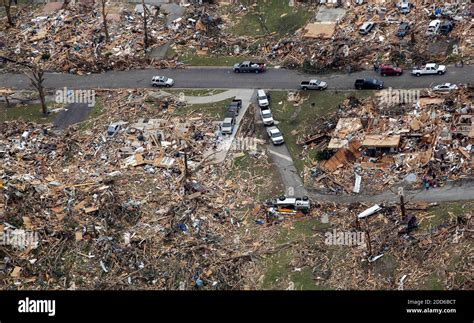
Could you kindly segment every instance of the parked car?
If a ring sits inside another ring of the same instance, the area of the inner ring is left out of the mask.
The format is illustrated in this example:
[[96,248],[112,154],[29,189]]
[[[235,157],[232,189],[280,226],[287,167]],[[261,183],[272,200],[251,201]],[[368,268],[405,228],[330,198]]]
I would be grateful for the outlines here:
[[243,72],[250,72],[257,73],[264,72],[266,69],[266,65],[263,63],[257,63],[250,61],[243,61],[245,62],[235,64],[233,68],[234,72],[238,73]]
[[225,116],[230,116],[237,117],[237,116],[239,112],[236,106],[230,106],[229,108],[228,106],[227,112],[226,110]]
[[356,89],[383,89],[384,85],[384,82],[376,79],[368,78],[366,79],[358,79],[356,80],[354,85]]
[[429,63],[425,65],[420,67],[414,67],[411,73],[413,75],[419,76],[424,75],[432,75],[436,74],[441,75],[445,73],[446,71],[446,66],[444,65],[440,65],[433,63]]
[[370,22],[364,22],[362,26],[359,29],[359,33],[362,35],[366,35],[374,28],[375,24],[376,23]]
[[260,90],[257,91],[257,96],[258,104],[260,108],[267,107],[269,106],[269,100],[267,95],[265,91],[260,89]]
[[443,83],[445,84],[440,84],[433,87],[433,91],[442,92],[450,92],[450,91],[458,89],[458,87],[456,84],[448,83]]
[[304,90],[323,90],[327,88],[327,84],[326,82],[315,79],[308,81],[302,81],[300,85],[300,88]]
[[267,128],[267,133],[270,139],[274,145],[279,145],[284,143],[283,135],[282,134],[279,129],[275,126],[273,126]]
[[223,121],[221,125],[221,132],[223,135],[228,134],[232,134],[234,129],[235,123],[235,118],[231,117],[226,117]]
[[440,33],[446,35],[450,33],[453,30],[454,26],[454,22],[450,21],[445,21],[440,25],[439,30]]
[[152,82],[152,86],[156,87],[161,86],[169,87],[173,86],[175,82],[174,81],[173,79],[163,76],[154,76],[152,79],[151,84]]
[[441,23],[441,21],[437,19],[432,21],[431,21],[428,27],[426,34],[429,35],[434,35],[438,34]]
[[117,123],[114,123],[110,124],[107,130],[107,132],[108,136],[112,137],[116,135],[116,133],[120,130],[121,126],[121,125]]
[[232,110],[227,110],[224,115],[224,119],[227,118],[236,118],[238,114],[236,110],[234,109],[230,109]]
[[228,110],[234,109],[237,113],[238,114],[242,105],[242,100],[240,99],[235,99],[227,106]]
[[402,22],[399,27],[398,32],[397,30],[396,36],[401,38],[405,37],[408,33],[410,29],[410,26],[408,22]]
[[394,67],[393,65],[381,65],[380,68],[380,72],[382,76],[396,75],[397,76],[401,75],[403,72],[403,70],[402,69],[398,67]]
[[260,115],[264,125],[273,125],[274,123],[273,115],[272,114],[270,110],[271,109],[261,109],[260,111]]

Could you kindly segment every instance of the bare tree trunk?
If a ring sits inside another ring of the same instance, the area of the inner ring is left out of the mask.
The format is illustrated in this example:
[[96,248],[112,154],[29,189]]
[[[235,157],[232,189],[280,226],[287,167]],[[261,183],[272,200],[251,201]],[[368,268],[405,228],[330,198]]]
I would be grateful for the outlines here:
[[105,11],[106,4],[106,0],[101,0],[102,8],[103,26],[104,26],[105,36],[106,43],[110,42],[109,41],[109,36],[107,22],[107,15]]
[[143,15],[144,33],[144,47],[145,55],[148,47],[148,40],[147,23],[147,8],[145,5],[145,4],[144,0],[142,0],[143,11]]
[[66,9],[69,4],[71,1],[72,0],[64,0],[64,2],[61,8],[62,9]]
[[6,94],[4,95],[6,103],[6,107],[9,108],[10,107],[10,103],[8,98],[8,94]]
[[11,14],[11,4],[12,0],[3,0],[3,2],[5,9],[7,17],[8,24],[12,27],[14,26],[14,25]]
[[30,73],[26,73],[27,77],[30,79],[32,86],[36,88],[38,92],[40,99],[42,108],[42,112],[45,116],[46,115],[48,111],[45,99],[44,86],[43,87],[44,77],[44,72],[41,67],[35,66],[37,67],[34,67],[30,68]]

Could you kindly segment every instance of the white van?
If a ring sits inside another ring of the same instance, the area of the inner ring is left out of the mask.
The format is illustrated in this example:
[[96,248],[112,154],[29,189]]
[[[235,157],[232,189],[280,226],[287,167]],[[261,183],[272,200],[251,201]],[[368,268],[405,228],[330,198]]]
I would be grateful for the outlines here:
[[267,95],[264,90],[258,90],[257,93],[257,97],[259,106],[261,107],[265,107],[269,106],[269,103]]
[[436,35],[438,33],[441,23],[441,21],[437,19],[432,21],[431,21],[427,30],[426,34],[429,35]]

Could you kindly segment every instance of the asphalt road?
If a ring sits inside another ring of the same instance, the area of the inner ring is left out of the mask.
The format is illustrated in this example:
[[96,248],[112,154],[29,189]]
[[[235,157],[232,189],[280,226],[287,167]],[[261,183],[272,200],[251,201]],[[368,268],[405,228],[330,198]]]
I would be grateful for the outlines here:
[[[164,75],[175,79],[175,88],[236,88],[255,89],[259,88],[270,89],[297,89],[301,81],[305,79],[316,78],[328,82],[328,89],[353,89],[355,78],[374,77],[384,80],[385,86],[400,89],[426,88],[436,84],[448,82],[453,83],[468,83],[473,81],[474,66],[466,66],[462,68],[449,66],[446,75],[441,75],[416,77],[406,73],[401,76],[382,77],[371,70],[347,74],[306,75],[295,71],[283,69],[270,69],[264,73],[257,74],[233,73],[231,68],[194,68],[157,70],[153,69],[122,71],[114,71],[98,74],[93,74],[81,76],[77,75],[56,73],[45,73],[45,86],[50,89],[59,89],[66,87],[73,89],[108,88],[151,88],[150,81],[154,75]],[[0,74],[0,87],[8,87],[20,89],[31,88],[30,82],[24,74]]]

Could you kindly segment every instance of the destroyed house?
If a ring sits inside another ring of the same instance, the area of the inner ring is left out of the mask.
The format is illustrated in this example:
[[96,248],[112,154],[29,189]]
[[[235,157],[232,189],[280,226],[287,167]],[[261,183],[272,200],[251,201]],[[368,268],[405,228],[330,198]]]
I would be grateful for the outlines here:
[[400,135],[367,135],[362,143],[362,147],[364,147],[369,156],[375,155],[378,153],[393,153],[397,152],[400,144]]

